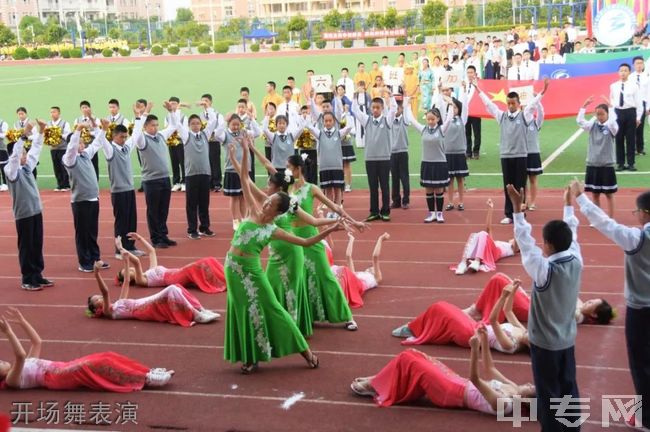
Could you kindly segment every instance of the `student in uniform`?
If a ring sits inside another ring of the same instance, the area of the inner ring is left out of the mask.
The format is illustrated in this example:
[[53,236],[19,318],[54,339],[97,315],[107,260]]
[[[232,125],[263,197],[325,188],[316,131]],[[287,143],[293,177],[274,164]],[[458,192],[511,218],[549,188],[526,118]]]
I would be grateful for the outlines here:
[[561,398],[567,394],[574,398],[579,398],[576,376],[575,343],[577,328],[575,316],[583,266],[583,261],[577,239],[578,220],[575,216],[571,201],[571,193],[567,186],[564,197],[564,220],[551,220],[543,226],[543,245],[540,249],[531,235],[532,227],[526,220],[522,211],[522,205],[525,198],[523,188],[518,191],[509,183],[507,191],[512,202],[515,240],[519,246],[524,268],[534,282],[528,321],[528,333],[533,375],[537,393],[537,417],[543,431],[555,431],[580,430],[566,427],[558,420],[572,421],[571,413],[564,415],[552,407],[552,398]]
[[637,171],[635,165],[636,145],[635,143],[636,131],[640,124],[643,110],[643,97],[636,83],[630,79],[631,68],[629,64],[624,63],[619,66],[619,80],[610,85],[610,95],[609,99],[615,107],[619,130],[616,137],[616,149],[617,171],[629,170],[630,171]]
[[[316,185],[318,184],[317,154],[316,139],[306,127],[303,127],[296,140],[295,145],[296,151],[301,154],[305,154],[310,163],[304,167],[304,175],[307,182]],[[301,107],[300,116],[304,126],[310,120],[311,116],[309,107],[306,105]]]
[[[74,133],[70,135],[68,145],[62,160],[70,178],[71,186],[71,203],[75,233],[75,241],[78,260],[78,271],[92,273],[96,261],[100,261],[100,250],[97,242],[99,218],[99,190],[98,181],[94,172],[92,160],[101,146],[101,140],[105,135],[105,131],[96,128],[91,133],[95,138],[87,148],[81,136],[82,130],[93,128],[96,123],[94,118],[90,117],[90,122],[81,122],[76,125]],[[108,263],[100,262],[101,269],[106,269],[110,267]]]
[[[134,109],[135,116],[132,123],[134,125],[137,118],[143,118],[148,103],[146,99],[138,99],[135,104],[135,111]],[[138,161],[140,167],[142,167],[142,163],[141,156],[139,151],[137,151],[136,154]],[[142,179],[140,182],[140,186],[137,191],[141,193],[145,191],[144,190],[142,184]]]
[[[222,188],[221,146],[221,143],[217,141],[213,133],[208,136],[209,148],[209,158],[211,177],[210,188],[215,192],[220,192]],[[206,93],[202,95],[200,105],[203,106],[202,122],[206,125],[213,113],[216,119],[216,124],[215,129],[219,125],[225,122],[223,115],[216,111],[213,107],[213,99],[211,94]]]
[[[481,135],[481,118],[470,115],[468,115],[467,121],[465,126],[466,144],[467,142],[466,156],[467,158],[476,159],[480,159]],[[466,75],[468,84],[467,89],[468,96],[467,101],[468,106],[471,103],[470,92],[473,97],[475,91],[475,87],[473,83],[475,82],[478,76],[477,71],[475,66],[471,65],[466,67]],[[472,141],[472,134],[473,136],[473,144]]]
[[[169,153],[172,170],[172,192],[185,191],[186,189],[185,181],[184,148],[181,142],[178,145],[169,145]],[[178,97],[173,96],[169,98],[168,102],[172,110],[166,115],[164,123],[167,128],[171,123],[170,117],[176,114],[179,118],[179,128],[181,124],[187,128],[187,117],[181,113],[179,109],[181,105],[180,101]]]
[[[370,192],[370,213],[365,221],[369,222],[381,219],[386,222],[390,221],[390,194],[389,187],[391,144],[391,133],[390,129],[393,123],[397,107],[395,99],[386,88],[383,88],[383,97],[390,97],[390,104],[387,110],[383,98],[373,98],[371,105],[371,115],[364,113],[360,108],[356,100],[353,101],[352,114],[364,124],[366,137],[365,142],[365,160]],[[381,188],[382,206],[379,208],[379,192]]]
[[[13,129],[18,130],[24,129],[30,122],[30,120],[27,114],[27,111],[25,107],[19,107],[16,111],[17,116],[17,120],[14,122]],[[12,154],[12,150],[15,143],[9,142],[7,145],[8,154]]]
[[[252,103],[243,98],[238,101],[236,113],[239,117],[242,128],[248,131],[251,131],[251,123],[254,119],[256,122],[256,117],[250,109]],[[252,180],[255,182],[255,155],[251,151],[250,158],[250,163],[249,168]],[[276,107],[274,103],[271,102],[267,107],[273,111],[273,119],[275,116],[275,111]],[[256,137],[260,135],[259,128]],[[269,151],[266,148],[265,151]]]
[[[97,119],[93,117],[91,106],[89,102],[85,100],[80,102],[80,108],[81,116],[76,119],[75,120],[73,129],[77,130],[76,129],[79,124],[88,123],[92,123],[90,128],[85,128],[87,132],[91,137],[94,141],[94,136],[92,136],[93,131],[94,131],[99,127],[99,123]],[[99,181],[99,174],[98,157],[95,150],[91,159],[93,167],[95,171],[97,181]],[[90,146],[92,143],[92,139],[88,142],[84,142],[84,146]],[[91,269],[92,271],[92,264]]]
[[[30,137],[32,130],[32,125],[26,125],[24,133],[13,147],[12,152],[7,163],[3,168],[3,173],[7,178],[9,190],[13,203],[13,213],[15,220],[17,234],[18,254],[22,278],[21,288],[28,291],[40,290],[44,287],[54,286],[53,282],[43,277],[42,273],[44,269],[43,248],[43,229],[42,204],[36,180],[32,173],[38,162],[43,143],[43,132],[46,125],[39,121],[40,133]],[[29,151],[25,152],[23,148],[24,142],[28,139],[32,139],[32,145]]]
[[[249,112],[250,112],[253,118],[257,118],[257,114],[255,106],[250,100],[250,91],[248,87],[241,87],[240,90],[240,101],[241,99],[245,100],[246,110],[244,111]],[[237,106],[235,110],[237,113]]]
[[[448,108],[443,122],[440,111],[436,108],[429,110],[426,114],[427,125],[420,124],[414,117],[409,105],[405,103],[405,109],[406,121],[420,133],[422,138],[422,156],[420,178],[421,187],[425,188],[427,205],[429,212],[428,216],[424,219],[424,223],[444,223],[443,209],[444,205],[444,191],[449,183],[449,174],[444,149],[444,136],[453,118],[453,109]],[[447,104],[451,102],[450,98],[444,97]]]
[[108,108],[109,114],[106,119],[109,121],[109,124],[120,125],[127,127],[127,132],[130,125],[129,120],[124,117],[120,112],[120,105],[118,99],[110,99],[108,103]]
[[276,115],[282,115],[290,119],[290,113],[298,114],[300,110],[300,105],[292,99],[294,99],[293,90],[291,86],[285,85],[282,90],[282,100],[280,104],[276,108]]
[[[277,113],[277,108],[274,102],[268,102],[264,108],[265,116],[269,119],[268,122],[267,127],[271,132],[275,132],[277,129],[276,121]],[[272,150],[271,143],[265,136],[264,141],[265,156],[268,160],[272,160]],[[252,155],[252,161],[254,161],[254,155]],[[254,168],[252,172],[254,173]]]
[[276,91],[276,83],[273,81],[268,81],[266,85],[266,91],[267,93],[264,97],[262,103],[262,111],[266,113],[267,104],[271,102],[278,106],[283,102],[283,98]]
[[[459,211],[464,211],[464,195],[465,189],[464,180],[469,174],[466,155],[466,141],[465,128],[467,121],[469,104],[465,84],[463,81],[463,87],[460,91],[459,95],[460,99],[452,99],[451,109],[453,110],[454,116],[445,134],[444,139],[445,155],[447,162],[449,172],[450,182],[448,189],[448,203],[444,210],[449,211],[454,209],[454,180],[456,180],[459,202],[456,208]],[[468,97],[471,101],[472,94]]]
[[648,100],[650,93],[650,84],[645,66],[645,62],[642,56],[637,56],[633,58],[634,72],[630,75],[630,80],[636,83],[641,96],[642,112],[640,122],[637,127],[635,137],[636,155],[638,156],[645,155],[644,146],[644,130],[647,110],[650,109],[650,100]]
[[511,224],[513,211],[511,202],[506,189],[507,184],[513,184],[516,190],[526,187],[527,171],[526,125],[532,121],[534,112],[540,99],[546,91],[550,82],[548,78],[544,80],[544,88],[522,112],[519,96],[515,91],[507,94],[507,112],[500,110],[474,81],[474,85],[478,92],[489,113],[494,116],[500,126],[500,153],[503,178],[505,200],[504,205],[504,219],[501,220],[501,224]]
[[51,119],[47,125],[48,128],[57,127],[61,129],[61,137],[58,144],[52,144],[50,152],[52,161],[54,174],[56,179],[57,185],[54,190],[55,192],[68,191],[70,190],[70,183],[68,174],[63,164],[62,159],[67,147],[67,138],[71,133],[70,124],[61,118],[60,109],[57,105],[50,108],[50,113]]
[[[370,94],[366,91],[366,86],[375,81],[374,80],[370,81],[359,81],[356,91],[353,98],[357,103],[362,111],[366,114],[370,112],[370,106],[371,98]],[[355,138],[356,146],[359,148],[365,148],[365,130],[363,126],[359,120],[355,116],[355,127],[356,133]]]
[[[137,141],[142,133],[144,118],[141,118],[134,123],[133,134],[129,139],[127,126],[118,123],[113,128],[110,142],[103,133],[96,138],[101,146],[107,163],[110,185],[111,197],[114,219],[114,238],[120,238],[122,247],[135,256],[143,256],[144,252],[136,249],[134,242],[127,234],[137,231],[137,209],[132,169],[131,154]],[[111,126],[110,120],[104,118],[101,123],[105,133]],[[120,251],[116,246],[115,253],[115,259],[123,259]]]
[[300,133],[305,127],[305,122],[297,113],[291,110],[289,112],[289,118],[284,115],[279,115],[275,117],[276,131],[271,131],[269,127],[271,110],[267,110],[267,115],[263,118],[262,131],[266,139],[270,144],[272,159],[270,159],[272,166],[278,172],[283,173],[286,168],[286,162],[289,157],[295,153],[295,143]]
[[[391,131],[391,161],[390,159],[392,184],[391,191],[391,208],[395,209],[399,208],[408,209],[410,205],[410,190],[409,157],[408,150],[409,146],[408,133],[407,127],[411,124],[405,119],[403,101],[398,101],[396,114]],[[403,194],[404,195],[400,195],[400,183]]]
[[[650,352],[647,331],[650,325],[650,191],[646,190],[637,197],[634,214],[641,228],[622,225],[609,217],[585,196],[583,186],[575,179],[571,184],[571,190],[581,211],[595,228],[625,251],[625,295],[626,305],[625,332],[629,366],[636,395],[640,395],[643,400],[650,400],[650,372],[648,368],[650,361]],[[640,414],[641,425],[635,421],[637,416],[633,416],[625,422],[630,426],[644,430],[650,429],[650,415],[644,409]]]
[[589,139],[587,152],[585,182],[584,191],[591,192],[593,201],[596,206],[601,207],[600,195],[604,193],[607,201],[607,214],[611,219],[614,215],[614,195],[617,191],[617,183],[615,167],[615,137],[618,131],[616,112],[607,99],[605,104],[596,105],[595,116],[587,122],[585,117],[586,108],[593,102],[594,98],[589,96],[579,111],[577,118],[577,122],[580,127],[589,133]]
[[529,124],[527,125],[526,132],[527,160],[527,168],[528,182],[529,186],[526,190],[527,194],[526,203],[526,208],[531,211],[536,211],[536,201],[538,189],[538,176],[543,174],[540,146],[540,139],[539,135],[544,119],[544,111],[541,102],[536,105],[536,113]]
[[[176,241],[169,239],[167,224],[171,194],[171,186],[169,176],[169,167],[167,145],[167,140],[177,129],[180,122],[177,115],[169,115],[170,123],[164,130],[159,131],[159,119],[154,115],[150,114],[153,105],[149,102],[145,111],[142,115],[144,119],[144,133],[135,139],[135,144],[140,154],[142,162],[142,181],[147,209],[147,223],[150,235],[150,240],[154,247],[162,249],[177,245]],[[164,106],[168,112],[173,111],[170,102],[165,102]]]
[[[193,240],[199,240],[202,236],[209,237],[215,236],[214,232],[210,230],[210,218],[209,214],[210,196],[210,180],[209,137],[212,136],[217,126],[217,119],[215,113],[211,112],[206,126],[202,130],[202,120],[198,115],[192,114],[188,120],[189,130],[181,124],[179,130],[179,135],[183,143],[185,153],[184,158],[184,163],[186,175],[186,213],[188,225],[187,233],[189,238]],[[197,231],[197,211],[199,223]],[[207,108],[207,103],[203,108]]]
[[8,124],[4,120],[0,119],[0,192],[8,191],[8,185],[7,180],[4,169],[6,165],[9,158],[9,154],[7,150],[6,135],[8,129]]

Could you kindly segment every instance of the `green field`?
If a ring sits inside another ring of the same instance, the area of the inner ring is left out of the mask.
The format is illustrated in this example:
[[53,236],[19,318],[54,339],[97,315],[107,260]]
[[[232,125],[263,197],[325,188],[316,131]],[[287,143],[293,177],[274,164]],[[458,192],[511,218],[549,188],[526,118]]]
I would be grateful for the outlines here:
[[[276,81],[280,89],[289,75],[295,76],[299,86],[304,82],[306,69],[313,69],[318,73],[332,73],[335,77],[339,75],[340,68],[346,66],[354,72],[358,61],[365,61],[368,66],[371,61],[381,59],[379,54],[316,55],[283,58],[280,54],[273,58],[209,59],[115,63],[95,63],[60,65],[25,64],[0,68],[0,92],[3,100],[0,117],[11,124],[15,119],[15,108],[25,105],[31,118],[49,118],[49,106],[56,105],[62,107],[62,117],[71,122],[79,114],[78,105],[81,100],[90,100],[97,115],[105,116],[107,101],[111,98],[118,98],[127,117],[132,117],[131,105],[138,97],[152,100],[156,105],[154,113],[163,114],[162,102],[173,95],[187,102],[197,101],[202,93],[208,92],[213,95],[216,108],[224,114],[234,109],[240,86],[248,86],[258,107],[264,94],[265,83],[270,80]],[[498,158],[498,133],[495,121],[483,120],[482,159],[470,163],[469,188],[492,188],[501,186],[500,165]],[[587,140],[587,134],[583,134],[549,165],[540,181],[541,187],[560,187],[575,175],[583,177]],[[541,134],[543,160],[578,130],[574,118],[545,121]],[[624,173],[618,178],[619,187],[647,187],[649,183],[650,156],[637,158],[638,173]],[[411,129],[410,135],[411,149],[410,153],[412,184],[418,184],[420,149],[417,133]],[[53,187],[54,183],[50,158],[45,148],[39,168],[39,184],[45,188]],[[354,165],[356,189],[366,187],[361,149],[357,149],[358,160]],[[107,186],[106,169],[102,168],[102,187]],[[138,166],[135,162],[134,168],[137,173]],[[263,146],[260,138],[258,145]]]

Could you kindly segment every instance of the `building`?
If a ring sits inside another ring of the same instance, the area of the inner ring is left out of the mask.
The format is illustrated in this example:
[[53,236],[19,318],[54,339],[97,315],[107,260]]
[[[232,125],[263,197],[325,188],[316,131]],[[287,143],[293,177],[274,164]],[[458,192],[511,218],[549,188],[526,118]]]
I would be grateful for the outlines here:
[[62,23],[75,19],[77,11],[84,19],[93,20],[106,19],[110,20],[119,19],[141,19],[147,17],[147,8],[150,16],[162,16],[162,0],[0,0],[0,21],[14,29],[25,15],[37,16],[45,21],[52,16]]

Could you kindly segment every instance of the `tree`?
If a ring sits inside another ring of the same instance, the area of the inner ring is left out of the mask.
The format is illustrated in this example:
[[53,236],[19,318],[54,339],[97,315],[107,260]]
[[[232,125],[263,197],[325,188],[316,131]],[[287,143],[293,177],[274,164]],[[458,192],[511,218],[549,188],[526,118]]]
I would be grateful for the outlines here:
[[384,15],[381,20],[382,27],[388,29],[393,29],[397,26],[398,14],[396,9],[390,6],[386,11]]
[[0,23],[0,45],[7,45],[14,44],[16,40],[16,36],[15,35],[11,30],[11,29],[2,23]]
[[113,39],[117,40],[122,38],[122,33],[121,29],[117,27],[114,27],[109,30],[108,35],[111,39]]
[[406,28],[410,28],[415,27],[417,20],[417,11],[415,10],[410,10],[405,12],[404,16],[399,17],[398,21],[400,22],[400,25]]
[[86,40],[91,40],[98,37],[100,32],[99,31],[99,30],[92,26],[91,23],[87,22],[83,25],[83,29],[85,33]]
[[342,16],[341,15],[336,9],[334,9],[329,12],[323,17],[323,23],[328,27],[337,29],[341,27]]
[[207,40],[209,35],[209,28],[207,25],[199,24],[193,21],[185,23],[177,28],[177,33],[180,39],[184,41],[188,39],[196,42],[200,41]]
[[35,42],[36,39],[44,34],[45,27],[38,17],[24,15],[19,24],[21,35],[26,35],[25,39]]
[[486,16],[490,17],[490,21],[494,23],[509,23],[512,19],[512,4],[510,0],[499,0],[495,2],[491,2],[487,3],[486,10]]
[[429,0],[422,8],[422,15],[424,23],[427,27],[437,27],[441,25],[445,17],[447,11],[447,7],[442,1],[438,0]]
[[287,27],[287,30],[293,32],[297,32],[299,33],[305,30],[308,26],[308,24],[305,18],[299,14],[294,16],[289,20]]
[[468,3],[465,7],[465,11],[464,15],[465,15],[466,24],[469,26],[473,26],[475,25],[476,15],[476,10],[474,5],[470,3]]
[[194,21],[194,16],[192,12],[189,8],[178,8],[177,10],[176,21],[180,23]]
[[382,16],[379,14],[374,12],[369,14],[366,20],[366,25],[371,28],[380,28],[381,26],[381,22]]
[[44,39],[46,43],[54,44],[59,43],[64,39],[67,34],[67,30],[60,26],[56,20],[50,20],[45,30]]

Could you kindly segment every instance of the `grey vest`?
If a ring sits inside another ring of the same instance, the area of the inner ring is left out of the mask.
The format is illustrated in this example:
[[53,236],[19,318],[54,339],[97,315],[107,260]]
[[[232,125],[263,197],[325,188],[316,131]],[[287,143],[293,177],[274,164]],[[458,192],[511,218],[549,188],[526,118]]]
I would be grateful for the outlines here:
[[168,156],[167,144],[162,134],[158,133],[154,139],[148,135],[144,134],[145,143],[145,147],[137,150],[140,152],[142,166],[142,181],[149,181],[169,177]]
[[466,143],[465,126],[460,117],[455,117],[449,125],[444,137],[445,154],[466,154]]
[[510,118],[507,112],[502,115],[500,125],[500,158],[512,158],[527,157],[526,131],[526,124],[523,117],[523,114],[520,110],[512,120]]
[[444,137],[441,131],[440,126],[436,126],[432,131],[427,125],[422,132],[422,162],[446,162],[444,141]]
[[529,340],[533,344],[544,349],[556,351],[566,349],[574,346],[577,329],[575,318],[575,310],[581,282],[582,265],[576,257],[572,255],[550,262],[548,278],[545,286],[540,287],[535,286],[532,292],[528,321]]
[[[66,123],[64,119],[59,119],[58,125],[55,125],[61,129],[62,135],[60,143],[58,145],[52,146],[51,150],[66,150],[67,146],[66,136],[63,135],[65,126]],[[48,127],[50,127],[55,126],[52,120],[51,120],[47,123]]]
[[[6,145],[5,140],[4,138],[0,138],[0,150],[2,150],[6,151],[7,149]],[[1,118],[0,120],[0,131],[2,128],[2,126],[4,122]]]
[[606,126],[599,127],[598,121],[594,123],[589,133],[589,143],[587,151],[587,157],[586,162],[588,166],[599,167],[615,166],[615,137]]
[[319,171],[338,170],[342,170],[343,168],[341,142],[341,138],[339,130],[334,130],[329,138],[324,130],[322,130],[318,139],[318,153]]
[[650,227],[646,227],[642,233],[641,241],[636,249],[625,253],[625,287],[624,294],[627,306],[634,308],[650,308]]
[[64,166],[68,172],[70,177],[72,200],[74,202],[79,202],[93,200],[98,198],[99,192],[98,184],[92,161],[84,151],[76,157],[75,163],[71,166]]
[[527,125],[526,130],[526,138],[527,154],[540,154],[539,133],[540,129],[537,124],[537,120],[533,119],[530,124]]
[[16,179],[12,181],[8,180],[8,186],[13,202],[13,213],[16,220],[27,218],[38,214],[42,212],[42,205],[36,180],[32,172],[25,165],[18,170]]
[[364,147],[366,161],[389,161],[390,159],[392,145],[391,144],[391,130],[385,117],[382,117],[378,124],[375,124],[375,119],[370,115],[365,126],[365,149]]
[[295,140],[293,136],[290,134],[285,133],[285,140],[283,141],[280,136],[279,132],[274,135],[273,141],[271,142],[272,154],[272,166],[277,169],[282,169],[286,168],[287,159],[295,153],[294,144]]
[[[224,141],[222,144],[226,153],[225,163],[224,170],[227,172],[236,172],[228,156],[228,145],[232,143],[235,149],[235,158],[240,164],[243,156],[243,148],[235,139],[236,136],[232,134],[229,130],[225,130],[225,136]],[[250,164],[250,157],[249,160],[249,173],[251,169]],[[246,133],[244,130],[238,133]]]
[[404,119],[403,115],[394,120],[393,126],[391,129],[391,138],[392,136],[391,144],[392,146],[391,151],[393,154],[397,153],[401,153],[408,152],[408,133],[406,124],[404,123]]
[[184,163],[186,176],[205,175],[210,175],[211,173],[210,167],[208,138],[204,131],[199,132],[199,138],[197,138],[195,133],[190,131],[188,139],[184,146]]
[[107,160],[110,183],[110,189],[112,193],[119,193],[134,190],[133,175],[132,170],[131,157],[130,153],[126,147],[111,144],[113,147],[113,154],[111,158]]
[[[317,127],[321,130],[325,130],[325,128],[323,120],[324,115],[325,114],[321,113],[318,118],[316,122]],[[340,125],[339,121],[338,121],[335,116],[334,128],[338,131],[340,129]]]
[[119,112],[114,121],[113,120],[113,116],[110,115],[106,117],[107,120],[116,124],[117,125],[123,125],[125,121],[125,117],[120,113]]

